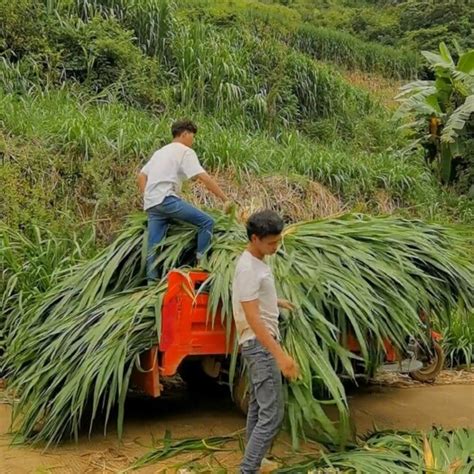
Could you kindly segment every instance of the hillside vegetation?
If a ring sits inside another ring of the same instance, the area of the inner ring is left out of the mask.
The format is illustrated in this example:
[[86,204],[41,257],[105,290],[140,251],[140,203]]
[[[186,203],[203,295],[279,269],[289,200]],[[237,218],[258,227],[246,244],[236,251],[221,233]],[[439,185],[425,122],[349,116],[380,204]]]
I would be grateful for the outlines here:
[[[359,11],[346,2],[326,2],[323,9],[317,2],[199,1],[136,0],[44,1],[21,0],[15,3],[1,0],[0,127],[1,178],[4,190],[0,204],[2,219],[13,227],[35,222],[68,232],[87,220],[119,222],[138,205],[134,181],[137,169],[157,147],[169,140],[169,124],[178,117],[191,116],[199,124],[197,151],[204,164],[213,171],[229,170],[236,180],[244,172],[257,182],[260,176],[296,174],[319,182],[345,203],[346,208],[380,213],[380,201],[389,202],[388,209],[430,219],[471,221],[473,213],[471,200],[440,186],[425,167],[419,152],[405,152],[406,138],[377,94],[371,93],[370,84],[379,81],[408,81],[423,70],[422,57],[407,43],[405,48],[391,46],[333,20],[336,13],[343,10],[347,18]],[[358,86],[351,83],[349,70],[358,71]],[[394,15],[395,7],[379,5],[387,15]],[[367,13],[377,7],[368,3],[363,11]]]

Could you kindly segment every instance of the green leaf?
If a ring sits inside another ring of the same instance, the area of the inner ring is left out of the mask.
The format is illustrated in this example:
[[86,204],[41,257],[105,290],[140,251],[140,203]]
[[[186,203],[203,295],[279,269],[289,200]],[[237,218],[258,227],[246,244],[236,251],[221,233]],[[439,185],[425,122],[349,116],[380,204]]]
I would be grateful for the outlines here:
[[474,70],[474,50],[472,50],[468,52],[463,54],[459,59],[458,63],[456,67],[457,70],[467,74],[471,74]]
[[[269,259],[281,296],[298,303],[298,314],[283,320],[282,335],[284,348],[301,363],[302,379],[285,387],[288,398],[288,418],[295,444],[309,426],[320,436],[337,444],[344,438],[349,413],[345,391],[339,378],[340,374],[352,376],[351,355],[344,346],[350,330],[364,349],[366,372],[377,369],[383,338],[388,338],[401,350],[408,334],[422,336],[417,310],[422,303],[441,320],[461,299],[468,309],[474,305],[472,286],[473,266],[465,249],[466,239],[461,230],[393,217],[372,217],[348,214],[343,217],[296,223],[285,229],[281,251]],[[118,412],[119,433],[123,419],[130,369],[140,353],[157,343],[157,328],[160,324],[160,302],[166,289],[166,280],[153,287],[142,287],[141,261],[146,217],[142,214],[133,218],[115,241],[93,258],[76,267],[24,307],[16,306],[9,316],[9,332],[3,361],[8,370],[11,388],[19,398],[14,410],[14,421],[20,433],[33,442],[53,443],[79,434],[82,425],[92,426],[101,413],[105,415],[105,427],[113,411]],[[216,223],[212,249],[205,264],[211,271],[208,282],[210,320],[220,316],[228,332],[229,351],[236,347],[231,337],[232,309],[231,289],[236,260],[246,246],[245,229],[241,223],[216,213]],[[172,225],[160,248],[157,264],[161,273],[165,276],[189,249],[196,233],[186,225],[178,223]],[[12,241],[20,242],[28,249],[48,245],[49,238],[31,242],[20,235],[14,238],[11,229],[5,229],[8,250],[0,246],[0,256],[9,257]],[[334,404],[341,421],[338,431],[321,408],[326,403]],[[231,375],[236,369],[237,350],[232,353]],[[183,444],[173,446],[178,452]],[[86,409],[90,402],[92,414]]]
[[458,137],[460,133],[464,128],[471,116],[474,112],[474,94],[467,97],[463,105],[462,105],[455,110],[448,119],[442,132],[441,138],[442,142],[447,143],[453,143]]
[[442,112],[438,101],[438,97],[435,93],[425,98],[425,101],[430,108],[437,114],[441,114]]
[[422,54],[428,61],[433,69],[437,67],[441,68],[446,71],[449,71],[453,66],[452,59],[451,62],[446,60],[440,55],[427,51],[421,51]]
[[449,65],[454,65],[454,62],[450,53],[449,50],[444,42],[441,42],[439,46],[439,48],[441,55],[442,58],[445,62],[451,64]]

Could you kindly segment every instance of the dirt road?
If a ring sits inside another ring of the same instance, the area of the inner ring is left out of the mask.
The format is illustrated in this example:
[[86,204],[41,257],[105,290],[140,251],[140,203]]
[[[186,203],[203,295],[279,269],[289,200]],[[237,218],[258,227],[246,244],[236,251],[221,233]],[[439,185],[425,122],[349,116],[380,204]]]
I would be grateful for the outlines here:
[[[125,434],[122,444],[117,442],[112,424],[106,438],[97,429],[89,440],[85,435],[78,444],[68,443],[45,452],[27,447],[10,447],[11,437],[6,434],[10,420],[10,405],[0,404],[0,474],[52,473],[69,474],[108,473],[119,472],[129,466],[134,459],[148,451],[153,438],[161,440],[166,430],[170,431],[173,438],[192,437],[206,437],[212,435],[225,435],[243,428],[245,419],[225,396],[200,396],[183,391],[177,398],[151,401],[129,400],[126,413]],[[387,428],[428,429],[434,424],[448,428],[461,427],[474,428],[474,384],[454,385],[417,386],[406,388],[373,385],[354,391],[350,394],[350,403],[358,432],[362,433],[373,428],[374,424],[380,429]],[[223,452],[213,457],[198,462],[209,465],[209,472],[235,472],[241,455],[237,442],[230,451]],[[164,463],[143,468],[139,473],[176,472],[177,458]],[[274,448],[275,455],[287,457],[293,455],[287,434],[281,434]],[[180,462],[192,460],[196,454],[179,457]],[[305,446],[304,450],[317,449],[313,446]]]

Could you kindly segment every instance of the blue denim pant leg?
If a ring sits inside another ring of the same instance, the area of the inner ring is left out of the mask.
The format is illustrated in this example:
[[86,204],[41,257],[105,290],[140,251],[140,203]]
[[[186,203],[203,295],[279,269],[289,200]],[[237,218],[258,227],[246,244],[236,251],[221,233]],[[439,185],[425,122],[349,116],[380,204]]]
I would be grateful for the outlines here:
[[214,220],[207,214],[203,212],[179,198],[174,196],[168,196],[162,203],[147,210],[148,218],[148,243],[147,266],[147,280],[156,280],[158,276],[157,270],[154,266],[156,247],[165,236],[170,222],[174,220],[183,221],[189,223],[198,227],[197,242],[197,256],[198,260],[202,257],[210,245],[214,224]]
[[163,239],[165,237],[169,224],[169,219],[158,212],[155,207],[147,210],[148,222],[148,233],[147,250],[146,271],[147,281],[156,281],[158,278],[158,272],[155,265],[156,247]]
[[274,357],[255,339],[243,344],[242,355],[248,368],[249,378],[249,406],[247,420],[247,443],[243,460],[240,467],[241,474],[254,474],[259,471],[262,460],[270,447],[272,442],[280,430],[284,415],[284,405],[282,385],[282,376]]

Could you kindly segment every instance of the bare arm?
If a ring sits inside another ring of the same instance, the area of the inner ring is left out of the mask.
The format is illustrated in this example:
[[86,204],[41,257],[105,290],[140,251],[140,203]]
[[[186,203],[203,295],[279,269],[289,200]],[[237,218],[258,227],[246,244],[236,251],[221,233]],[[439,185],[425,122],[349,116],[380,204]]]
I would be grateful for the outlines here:
[[228,201],[227,197],[215,180],[209,175],[205,172],[197,175],[196,178],[206,186],[206,188],[219,198],[224,202]]
[[138,186],[141,193],[142,194],[144,194],[147,182],[147,175],[146,175],[143,173],[139,173],[137,180]]
[[260,317],[258,299],[246,302],[241,302],[245,315],[247,321],[250,327],[256,335],[258,341],[273,355],[278,365],[284,376],[290,379],[296,379],[300,373],[297,365],[293,358],[286,354],[279,343],[274,338],[268,330]]

